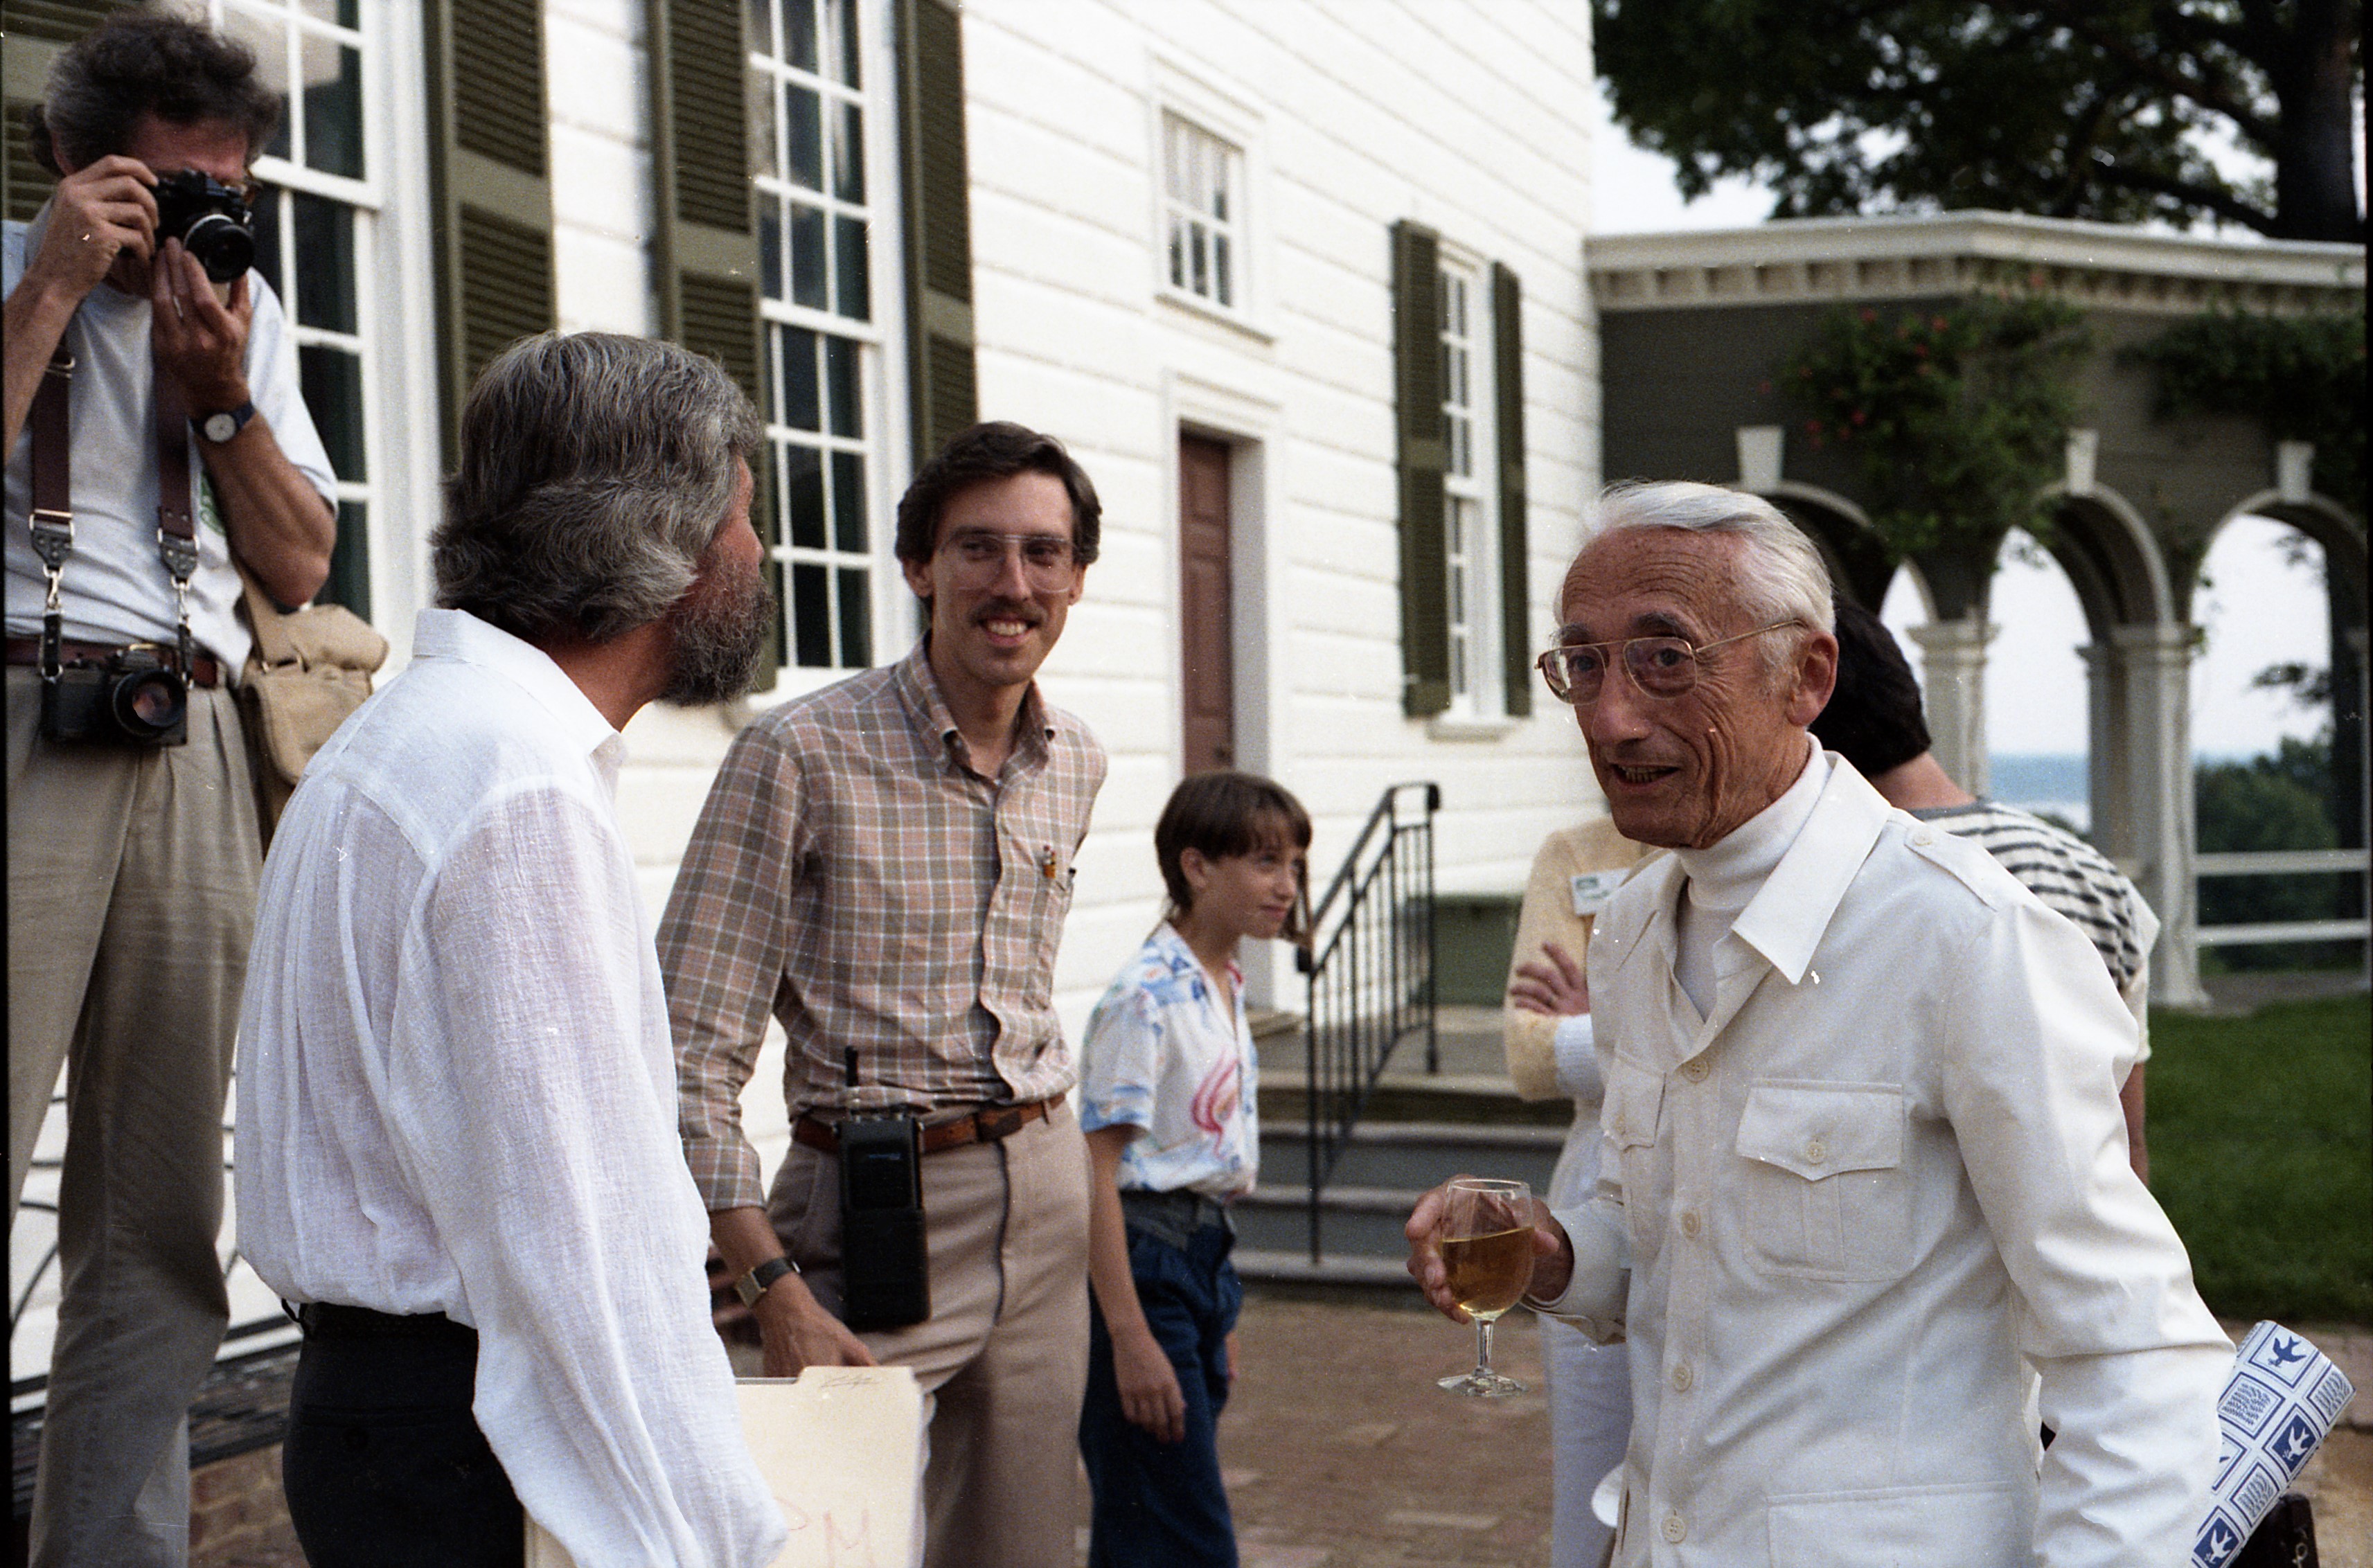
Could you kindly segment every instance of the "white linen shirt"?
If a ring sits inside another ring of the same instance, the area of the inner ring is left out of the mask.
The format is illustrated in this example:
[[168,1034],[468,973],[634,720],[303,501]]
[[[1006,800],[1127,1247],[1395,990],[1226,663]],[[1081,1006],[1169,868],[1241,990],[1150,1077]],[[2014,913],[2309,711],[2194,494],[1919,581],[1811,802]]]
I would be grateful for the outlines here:
[[755,1568],[773,1560],[786,1530],[740,1434],[731,1370],[711,1320],[704,1271],[707,1223],[676,1136],[673,1051],[654,949],[613,800],[624,742],[569,677],[540,650],[462,611],[421,612],[411,664],[341,729],[310,766],[278,826],[266,865],[241,1018],[235,1165],[241,1253],[281,1296],[405,1315],[440,1312],[480,1331],[473,1413],[522,1503],[584,1568]]
[[[2217,1453],[2216,1397],[2232,1349],[2195,1293],[2183,1246],[2130,1167],[2115,1089],[2135,1052],[2136,1031],[2091,945],[1978,848],[1891,809],[1847,764],[1836,764],[1802,828],[1714,950],[1714,1006],[1702,1019],[1675,979],[1677,912],[1687,877],[1677,855],[1645,862],[1600,919],[1587,964],[1607,1092],[1601,1179],[1592,1202],[1559,1212],[1577,1256],[1569,1291],[1545,1308],[1604,1340],[1621,1320],[1632,1346],[1634,1415],[1617,1564],[1719,1568],[2112,1568],[2186,1562]],[[2042,1375],[2041,1418],[2059,1432],[2037,1475],[2034,1431],[2023,1417],[2023,1351]]]

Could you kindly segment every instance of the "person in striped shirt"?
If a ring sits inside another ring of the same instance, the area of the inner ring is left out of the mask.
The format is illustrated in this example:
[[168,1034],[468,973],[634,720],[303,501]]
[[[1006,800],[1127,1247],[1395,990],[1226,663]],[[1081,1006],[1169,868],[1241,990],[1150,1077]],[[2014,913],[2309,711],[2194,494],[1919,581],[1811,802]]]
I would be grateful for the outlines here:
[[2132,1071],[2121,1092],[2133,1170],[2146,1181],[2148,1166],[2145,1128],[2145,1064],[2149,1054],[2147,1025],[2148,960],[2160,923],[2133,884],[2091,844],[2037,815],[1968,793],[1948,776],[1933,755],[1919,685],[1893,636],[1876,615],[1840,596],[1835,603],[1840,655],[1836,689],[1811,731],[1823,746],[1845,757],[1891,804],[1985,848],[2049,907],[2071,920],[2094,944],[2136,1021],[2142,1042]]

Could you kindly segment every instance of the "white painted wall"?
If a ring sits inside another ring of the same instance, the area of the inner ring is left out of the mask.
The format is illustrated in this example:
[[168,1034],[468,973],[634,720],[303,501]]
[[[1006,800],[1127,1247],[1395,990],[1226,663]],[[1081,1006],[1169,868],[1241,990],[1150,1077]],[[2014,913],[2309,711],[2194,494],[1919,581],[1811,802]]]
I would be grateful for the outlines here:
[[[1441,782],[1440,878],[1444,888],[1517,891],[1538,838],[1596,800],[1577,738],[1561,708],[1483,736],[1455,739],[1401,715],[1388,228],[1401,216],[1429,223],[1462,250],[1511,265],[1524,280],[1535,646],[1553,628],[1550,596],[1577,535],[1579,503],[1598,480],[1596,348],[1580,253],[1589,205],[1587,12],[1550,0],[966,0],[964,9],[981,409],[1058,433],[1089,468],[1105,502],[1105,552],[1043,679],[1052,699],[1083,716],[1113,755],[1058,974],[1058,1001],[1072,1028],[1158,913],[1151,827],[1180,770],[1175,442],[1181,422],[1259,443],[1237,474],[1239,673],[1245,760],[1294,789],[1319,820],[1314,865],[1329,875],[1385,784],[1416,778]],[[640,6],[637,0],[547,0],[560,314],[564,326],[649,330],[650,193]],[[1165,99],[1250,144],[1251,329],[1163,298],[1157,229],[1159,114]],[[717,716],[649,709],[633,724],[622,803],[656,912],[729,731]],[[1295,1000],[1280,954],[1278,1000]]]
[[[1431,777],[1444,787],[1439,863],[1444,887],[1518,891],[1538,839],[1596,798],[1575,732],[1561,709],[1485,738],[1448,740],[1401,715],[1389,226],[1411,216],[1467,251],[1508,263],[1524,280],[1535,645],[1555,624],[1548,603],[1577,535],[1579,502],[1597,478],[1596,349],[1580,252],[1589,204],[1587,12],[1545,0],[967,0],[964,12],[982,410],[1058,432],[1093,474],[1106,506],[1105,554],[1043,678],[1051,697],[1082,715],[1114,755],[1057,977],[1066,1013],[1075,1022],[1156,916],[1159,895],[1150,830],[1180,769],[1175,444],[1180,420],[1263,440],[1258,482],[1239,481],[1237,615],[1267,629],[1267,666],[1237,697],[1246,757],[1300,794],[1319,822],[1314,864],[1329,874],[1385,784]],[[1163,91],[1189,94],[1179,105],[1252,121],[1253,333],[1161,297],[1156,149]]]

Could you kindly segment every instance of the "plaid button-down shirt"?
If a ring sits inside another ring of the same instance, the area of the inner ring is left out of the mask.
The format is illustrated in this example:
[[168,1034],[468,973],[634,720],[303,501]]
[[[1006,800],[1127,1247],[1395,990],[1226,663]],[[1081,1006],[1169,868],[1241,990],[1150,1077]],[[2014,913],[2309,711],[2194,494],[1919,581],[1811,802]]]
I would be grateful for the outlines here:
[[[1034,685],[1024,702],[1017,746],[994,782],[977,776],[919,645],[907,658],[769,710],[739,733],[717,776],[675,881],[657,940],[678,1057],[681,1131],[692,1173],[710,1210],[764,1204],[759,1161],[740,1128],[739,1095],[752,1074],[770,1009],[788,1033],[785,1094],[794,1114],[1039,1100],[1069,1090],[1077,1072],[1052,1004],[1052,968],[1072,891],[1073,860],[1108,765],[1103,750],[1078,719],[1045,704]],[[848,1085],[849,1052],[856,1053],[858,1087]]]

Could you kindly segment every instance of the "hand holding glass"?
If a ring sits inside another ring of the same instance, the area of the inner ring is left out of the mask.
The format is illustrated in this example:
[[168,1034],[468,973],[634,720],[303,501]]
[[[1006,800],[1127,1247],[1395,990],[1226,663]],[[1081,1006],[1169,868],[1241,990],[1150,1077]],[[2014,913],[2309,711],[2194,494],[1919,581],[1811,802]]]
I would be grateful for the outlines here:
[[1463,1395],[1491,1398],[1527,1392],[1526,1386],[1492,1369],[1490,1363],[1491,1333],[1495,1320],[1518,1302],[1529,1282],[1535,1260],[1532,1199],[1527,1184],[1520,1181],[1459,1177],[1445,1188],[1440,1246],[1452,1296],[1477,1324],[1478,1365],[1470,1372],[1439,1379],[1440,1387]]

